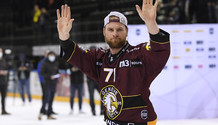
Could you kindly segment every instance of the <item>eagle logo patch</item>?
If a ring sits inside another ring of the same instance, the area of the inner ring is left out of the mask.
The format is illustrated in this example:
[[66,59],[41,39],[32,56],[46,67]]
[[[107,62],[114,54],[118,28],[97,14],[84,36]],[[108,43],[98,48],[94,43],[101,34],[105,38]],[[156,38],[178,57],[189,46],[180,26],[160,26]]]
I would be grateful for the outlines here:
[[106,113],[109,119],[113,120],[114,119],[120,114],[123,106],[123,100],[121,95],[119,91],[112,85],[109,85],[105,87],[101,90],[100,94],[101,92],[101,97],[103,105],[104,105],[107,110],[106,109]]

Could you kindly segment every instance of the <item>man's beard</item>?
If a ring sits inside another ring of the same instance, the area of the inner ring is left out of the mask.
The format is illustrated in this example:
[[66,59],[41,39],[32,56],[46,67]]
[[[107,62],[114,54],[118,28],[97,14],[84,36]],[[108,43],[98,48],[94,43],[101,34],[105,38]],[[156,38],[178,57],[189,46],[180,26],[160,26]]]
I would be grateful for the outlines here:
[[114,48],[118,49],[123,47],[125,45],[126,41],[126,39],[116,38],[118,39],[109,39],[105,38],[106,43],[108,44],[110,48]]

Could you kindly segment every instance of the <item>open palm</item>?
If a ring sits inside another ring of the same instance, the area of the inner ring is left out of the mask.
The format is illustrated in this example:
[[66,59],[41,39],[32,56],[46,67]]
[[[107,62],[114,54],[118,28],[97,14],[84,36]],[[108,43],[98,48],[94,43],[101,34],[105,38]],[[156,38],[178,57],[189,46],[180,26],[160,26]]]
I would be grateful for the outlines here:
[[66,5],[65,6],[63,5],[62,4],[61,9],[61,15],[59,10],[57,10],[57,27],[59,35],[59,37],[61,40],[65,40],[69,38],[69,33],[72,28],[72,23],[74,20],[75,19],[71,19],[71,14],[70,7]]
[[156,0],[154,6],[153,4],[153,0],[143,0],[142,9],[138,6],[140,5],[136,5],[136,9],[139,15],[144,22],[153,21],[157,20],[156,19],[156,14],[158,2],[158,0]]

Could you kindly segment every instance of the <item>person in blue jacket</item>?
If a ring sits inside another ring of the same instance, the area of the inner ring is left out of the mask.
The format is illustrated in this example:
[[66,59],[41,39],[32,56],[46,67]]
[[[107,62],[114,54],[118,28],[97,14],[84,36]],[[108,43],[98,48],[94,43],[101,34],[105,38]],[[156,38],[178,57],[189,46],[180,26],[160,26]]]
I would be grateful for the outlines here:
[[[43,62],[47,59],[47,56],[50,51],[51,50],[46,50],[44,56],[44,58],[40,61],[39,62],[37,66],[37,71],[39,78],[40,83],[42,91],[42,105],[45,100],[45,95],[44,82],[43,76],[41,74],[41,66]],[[42,114],[46,114],[46,110],[45,112],[42,112]]]

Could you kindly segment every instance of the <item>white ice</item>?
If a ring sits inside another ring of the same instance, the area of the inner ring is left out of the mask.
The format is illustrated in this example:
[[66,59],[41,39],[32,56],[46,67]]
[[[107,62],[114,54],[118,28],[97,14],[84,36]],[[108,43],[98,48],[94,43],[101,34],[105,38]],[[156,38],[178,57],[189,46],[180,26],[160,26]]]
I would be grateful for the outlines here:
[[[27,102],[23,105],[20,98],[17,98],[13,99],[12,97],[8,97],[6,102],[7,106],[6,107],[7,111],[11,113],[11,115],[0,115],[0,125],[105,125],[104,121],[103,120],[103,116],[99,116],[100,110],[100,108],[98,104],[96,107],[97,116],[92,116],[89,104],[85,103],[83,103],[83,108],[84,114],[79,114],[78,108],[78,104],[76,103],[75,102],[74,109],[75,109],[72,115],[70,115],[70,107],[69,103],[65,102],[54,102],[53,107],[54,111],[58,113],[58,115],[53,115],[58,119],[54,120],[47,120],[47,116],[43,116],[42,120],[40,121],[37,119],[39,112],[41,104],[41,100],[33,100],[31,104]],[[157,125],[218,125],[218,119],[188,119],[184,120],[164,120],[158,121]]]

